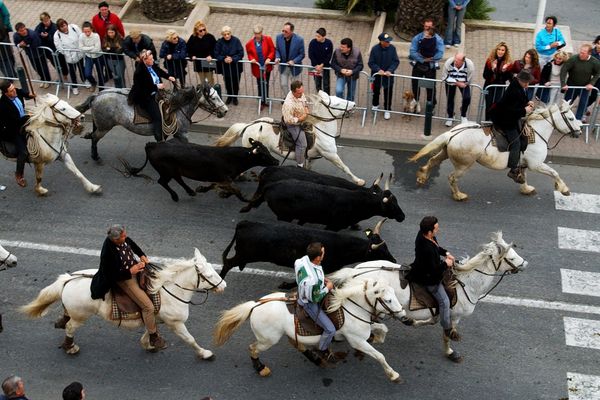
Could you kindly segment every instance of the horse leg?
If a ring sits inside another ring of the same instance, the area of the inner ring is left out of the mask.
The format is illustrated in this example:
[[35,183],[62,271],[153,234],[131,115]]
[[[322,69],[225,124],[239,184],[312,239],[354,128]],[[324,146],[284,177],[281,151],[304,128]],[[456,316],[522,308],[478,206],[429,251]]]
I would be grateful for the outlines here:
[[447,358],[454,362],[459,363],[463,361],[463,358],[458,352],[454,350],[450,347],[450,343],[451,339],[445,335],[443,331],[442,330],[443,344],[444,348],[444,352]]
[[385,373],[390,379],[393,383],[403,383],[403,380],[399,374],[387,363],[383,354],[378,351],[370,344],[363,338],[359,338],[352,335],[347,335],[346,338],[351,346],[355,349],[361,352],[370,356],[379,362],[383,368]]
[[424,185],[429,178],[432,169],[438,166],[445,160],[449,157],[447,153],[446,148],[445,148],[439,152],[434,156],[430,158],[424,166],[420,167],[416,174],[417,178],[417,185]]
[[180,184],[181,188],[182,186],[186,192],[189,196],[196,196],[196,192],[187,185],[182,178],[181,175],[177,175],[173,177],[173,178],[176,182]]
[[62,160],[67,169],[71,172],[80,180],[83,185],[85,190],[89,193],[96,194],[102,194],[102,186],[91,183],[80,171],[73,162],[72,158],[69,153],[64,153],[61,157]]
[[458,181],[464,174],[472,164],[465,165],[454,163],[454,167],[455,167],[454,171],[449,174],[448,179],[451,189],[454,200],[459,201],[464,201],[468,199],[468,194],[461,192],[458,186]]
[[176,192],[175,192],[169,187],[168,182],[169,182],[171,178],[166,178],[161,175],[158,180],[158,183],[166,189],[169,193],[170,194],[173,201],[178,202],[179,198]]
[[48,192],[48,190],[41,185],[41,183],[43,176],[44,164],[42,163],[34,163],[36,178],[36,184],[34,189],[38,196],[45,196]]
[[388,329],[386,325],[379,323],[374,323],[371,327],[371,334],[373,338],[372,341],[373,344],[383,344],[385,341],[386,336],[388,332]]
[[260,376],[265,377],[270,376],[271,372],[270,368],[261,362],[259,358],[259,352],[265,351],[271,347],[276,343],[266,342],[261,342],[257,340],[249,346],[250,357],[254,368]]
[[[562,195],[569,196],[570,194],[570,189],[560,177],[558,173],[555,170],[544,163],[540,163],[540,164],[534,167],[529,167],[532,171],[536,171],[543,174],[554,178],[555,184],[555,190],[559,191]],[[526,183],[520,186],[523,189],[523,185],[526,185]],[[524,193],[522,189],[521,191],[523,193]]]
[[363,179],[361,179],[354,175],[341,159],[338,154],[329,152],[321,152],[321,154],[324,158],[328,160],[351,177],[351,178],[356,184],[360,186],[364,186],[365,182]]
[[72,355],[77,354],[80,350],[79,346],[74,343],[74,333],[76,329],[82,325],[84,321],[77,321],[72,318],[67,322],[65,328],[66,332],[64,340],[60,347],[68,354]]
[[211,361],[215,359],[214,355],[211,350],[201,348],[194,338],[189,332],[187,328],[183,322],[178,322],[169,326],[177,336],[178,336],[187,344],[194,349],[198,357],[202,358],[200,359]]

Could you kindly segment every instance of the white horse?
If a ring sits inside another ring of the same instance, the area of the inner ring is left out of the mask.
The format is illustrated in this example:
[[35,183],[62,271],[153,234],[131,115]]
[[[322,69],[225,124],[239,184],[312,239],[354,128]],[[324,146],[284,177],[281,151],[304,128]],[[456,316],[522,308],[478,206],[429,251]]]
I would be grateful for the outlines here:
[[[340,136],[338,133],[337,120],[342,119],[355,108],[355,103],[334,96],[330,96],[320,90],[318,94],[310,97],[313,102],[312,110],[305,122],[314,125],[315,135],[315,142],[313,147],[308,150],[308,156],[306,162],[306,168],[310,168],[310,162],[315,158],[323,157],[350,176],[356,184],[363,186],[365,181],[354,175],[341,159],[337,153],[336,138]],[[235,142],[241,135],[243,147],[250,147],[250,138],[260,141],[271,151],[285,158],[294,160],[294,151],[281,150],[279,146],[280,138],[280,132],[275,132],[273,128],[280,123],[271,118],[261,118],[249,123],[237,123],[232,125],[222,136],[218,138],[215,144],[220,147],[228,146]]]
[[[492,285],[495,277],[503,277],[508,274],[514,274],[527,268],[528,262],[518,255],[511,244],[507,244],[502,237],[502,232],[492,234],[492,241],[484,246],[481,252],[473,257],[454,267],[453,271],[460,283],[457,287],[457,302],[451,310],[452,327],[456,328],[461,318],[471,315],[478,301],[493,289]],[[328,277],[338,285],[349,279],[356,279],[361,276],[375,279],[391,286],[394,290],[408,317],[414,320],[413,327],[428,324],[435,324],[440,316],[433,317],[428,309],[413,311],[409,310],[410,294],[409,287],[401,288],[399,276],[399,271],[405,269],[401,265],[382,260],[362,263],[353,268],[345,268],[335,272]],[[462,361],[462,356],[450,347],[449,339],[442,334],[445,354],[448,358],[456,362]],[[375,330],[382,327],[374,325]]]
[[[291,343],[307,355],[305,345],[317,346],[321,336],[295,336],[294,315],[288,311],[285,301],[285,293],[273,293],[255,301],[248,301],[224,312],[215,327],[214,337],[216,345],[223,345],[249,317],[252,330],[257,340],[249,346],[250,356],[254,367],[261,376],[269,376],[272,371],[259,360],[259,353],[268,349],[278,342],[283,335],[287,335]],[[402,382],[400,375],[389,366],[383,355],[367,342],[371,333],[372,318],[381,317],[387,314],[394,317],[405,317],[405,312],[397,300],[393,290],[389,285],[373,280],[360,279],[334,290],[334,299],[327,312],[342,308],[344,312],[345,322],[336,335],[343,335],[352,347],[371,356],[381,364],[387,376],[394,382]],[[384,334],[378,338],[383,342]]]
[[[161,267],[148,265],[146,269],[150,272],[150,278],[147,284],[150,292],[161,294],[161,307],[156,319],[162,321],[186,343],[194,349],[198,357],[211,360],[214,356],[211,351],[200,347],[185,326],[189,313],[190,300],[195,292],[207,292],[211,290],[221,292],[225,289],[226,283],[206,260],[199,250],[195,248],[195,258],[188,260],[182,260]],[[144,327],[141,319],[116,321],[109,318],[112,312],[112,296],[109,292],[104,299],[93,300],[90,295],[91,279],[97,270],[90,269],[60,275],[56,281],[42,290],[34,301],[22,307],[21,311],[32,317],[37,318],[46,314],[48,306],[61,299],[65,312],[62,321],[67,321],[65,339],[61,347],[69,354],[76,354],[80,349],[74,342],[74,332],[91,316],[96,314],[116,325],[128,328]],[[140,340],[142,347],[148,350],[152,349],[149,342],[149,335],[146,330]]]
[[[491,145],[492,136],[487,136],[478,124],[466,123],[458,126],[442,134],[425,146],[415,155],[408,160],[415,161],[424,156],[433,153],[426,165],[421,167],[417,173],[417,184],[424,184],[429,177],[431,170],[449,157],[455,169],[448,177],[454,200],[465,201],[469,196],[458,189],[458,181],[475,162],[491,169],[501,170],[507,168],[509,152],[499,152],[497,148]],[[568,102],[563,101],[560,107],[554,104],[547,108],[537,110],[526,117],[525,124],[535,133],[535,143],[530,143],[521,157],[521,164],[534,171],[553,177],[555,181],[555,189],[559,191],[564,195],[570,195],[570,190],[556,171],[544,163],[548,150],[549,139],[555,128],[563,135],[571,135],[578,136],[582,125],[575,117]],[[520,192],[529,195],[535,194],[535,188],[527,183],[524,171],[525,182],[520,185]]]
[[[15,267],[17,266],[17,257],[9,251],[5,249],[0,245],[0,271]],[[0,332],[4,331],[3,330],[2,319],[2,314],[0,314]]]
[[[41,185],[45,165],[57,160],[63,161],[67,169],[73,173],[82,183],[86,191],[90,193],[99,194],[102,190],[101,186],[91,183],[79,170],[74,163],[67,149],[67,141],[71,133],[79,133],[81,113],[71,106],[65,101],[52,94],[47,94],[38,98],[40,104],[33,109],[31,117],[25,128],[28,135],[27,146],[29,153],[29,161],[35,165],[36,179],[35,191],[40,196],[46,195],[49,191]],[[16,161],[15,157],[8,160]]]

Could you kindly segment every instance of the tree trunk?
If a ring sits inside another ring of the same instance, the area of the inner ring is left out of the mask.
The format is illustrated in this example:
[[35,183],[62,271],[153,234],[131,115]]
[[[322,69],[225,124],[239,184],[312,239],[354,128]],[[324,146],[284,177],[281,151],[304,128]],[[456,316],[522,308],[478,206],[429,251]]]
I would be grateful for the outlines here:
[[447,0],[399,0],[394,29],[395,33],[404,40],[410,41],[414,35],[422,31],[423,22],[425,18],[429,17],[433,19],[435,28],[438,34],[442,33],[445,25],[444,20],[444,10],[447,4]]
[[151,20],[161,22],[173,22],[181,19],[187,15],[188,11],[188,6],[185,0],[142,0],[141,6],[143,14]]

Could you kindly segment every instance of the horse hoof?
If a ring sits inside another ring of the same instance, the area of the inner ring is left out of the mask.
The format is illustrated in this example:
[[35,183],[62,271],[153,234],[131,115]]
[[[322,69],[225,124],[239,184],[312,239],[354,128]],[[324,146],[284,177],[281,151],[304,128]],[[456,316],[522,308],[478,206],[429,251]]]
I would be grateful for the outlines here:
[[456,201],[463,202],[468,200],[468,196],[463,194],[464,195],[459,195],[453,196],[454,200]]
[[403,384],[404,382],[404,381],[400,375],[399,375],[395,378],[391,379],[391,382],[397,384]]
[[216,360],[216,355],[209,351],[206,351],[208,352],[204,352],[210,354],[207,356],[201,356],[202,360],[207,361],[212,361]]
[[456,363],[462,363],[462,362],[464,358],[458,352],[454,351],[454,352],[447,356],[450,360]]
[[104,164],[104,162],[102,158],[98,156],[99,157],[93,158],[95,157],[92,157],[94,161],[95,161],[98,166],[103,166]]
[[78,345],[74,344],[71,348],[67,349],[65,349],[66,354],[73,355],[75,355],[79,353],[80,349]]
[[259,375],[262,377],[267,377],[271,375],[271,371],[266,365],[260,372],[259,370]]
[[364,186],[365,184],[365,180],[361,179],[360,179],[356,181],[356,184],[359,186]]
[[571,194],[572,193],[568,190],[560,193],[565,196],[570,196]]
[[102,186],[101,187],[100,185],[93,189],[92,189],[90,193],[96,195],[102,195],[103,191]]
[[37,196],[42,197],[43,197],[47,196],[48,192],[48,190],[46,189],[38,189],[40,190],[36,190],[36,192]]

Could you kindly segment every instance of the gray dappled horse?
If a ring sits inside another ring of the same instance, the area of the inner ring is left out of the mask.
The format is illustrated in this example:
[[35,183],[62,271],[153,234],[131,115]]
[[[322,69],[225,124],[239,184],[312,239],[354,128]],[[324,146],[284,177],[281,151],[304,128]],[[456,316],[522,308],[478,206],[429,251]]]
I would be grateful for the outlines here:
[[[92,139],[91,156],[96,162],[100,160],[96,144],[114,127],[119,125],[134,133],[145,136],[153,136],[152,123],[140,124],[134,124],[134,107],[128,104],[127,97],[129,89],[108,89],[92,95],[87,98],[84,103],[75,108],[82,113],[91,108],[93,131],[82,137]],[[205,82],[204,84],[180,89],[175,91],[171,100],[171,107],[176,110],[178,128],[175,136],[187,142],[187,132],[192,122],[192,116],[198,107],[221,118],[227,113],[228,109],[219,96],[216,90]]]

